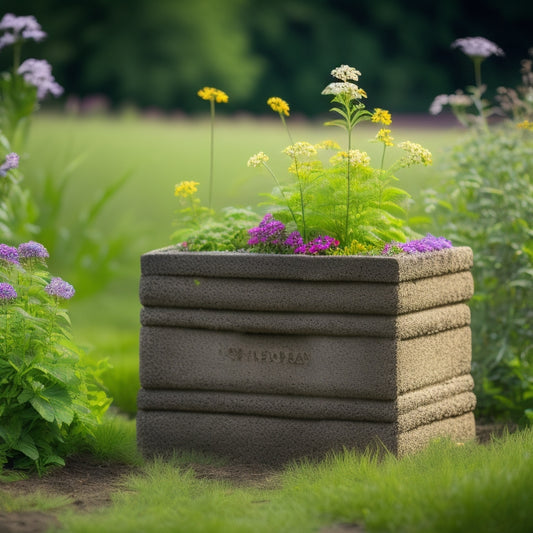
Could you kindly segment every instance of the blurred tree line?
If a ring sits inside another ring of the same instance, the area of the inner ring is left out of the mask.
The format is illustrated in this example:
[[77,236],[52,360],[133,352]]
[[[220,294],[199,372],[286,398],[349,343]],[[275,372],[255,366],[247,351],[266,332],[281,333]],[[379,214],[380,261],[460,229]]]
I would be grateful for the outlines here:
[[[2,0],[2,12],[35,16],[49,36],[43,43],[28,43],[24,49],[25,57],[46,58],[53,66],[54,75],[67,94],[83,97],[94,94],[105,94],[115,106],[156,107],[164,110],[205,111],[205,104],[195,95],[199,88],[208,84],[229,93],[230,103],[224,110],[246,109],[252,112],[266,112],[265,100],[271,95],[280,96],[289,102],[293,110],[311,115],[328,111],[328,99],[319,93],[330,80],[329,71],[344,62],[362,71],[360,84],[369,94],[369,107],[385,107],[396,112],[426,111],[436,94],[452,92],[473,82],[472,67],[460,51],[450,49],[451,42],[460,37],[481,36],[493,41],[505,50],[506,58],[490,58],[484,69],[484,80],[492,87],[518,84],[520,63],[532,45],[533,2],[486,0],[481,7],[474,1],[380,0],[368,1],[346,0]],[[9,65],[10,55],[4,48],[0,53],[0,67]]]

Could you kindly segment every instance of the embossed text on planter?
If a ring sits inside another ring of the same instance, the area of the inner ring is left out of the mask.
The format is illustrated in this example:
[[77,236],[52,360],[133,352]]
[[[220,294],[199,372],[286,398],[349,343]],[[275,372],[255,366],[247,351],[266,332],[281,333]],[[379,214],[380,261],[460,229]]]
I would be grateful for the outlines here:
[[219,347],[219,355],[232,361],[248,363],[264,363],[298,365],[309,365],[311,358],[307,352],[288,350],[258,350],[236,347]]

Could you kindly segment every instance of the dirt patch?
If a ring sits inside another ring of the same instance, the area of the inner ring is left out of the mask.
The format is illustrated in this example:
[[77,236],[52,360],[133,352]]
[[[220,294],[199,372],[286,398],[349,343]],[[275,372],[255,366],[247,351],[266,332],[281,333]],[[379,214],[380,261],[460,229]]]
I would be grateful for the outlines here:
[[[78,512],[82,512],[111,504],[111,493],[119,488],[120,481],[125,475],[133,472],[132,467],[113,463],[103,463],[90,456],[78,456],[67,459],[65,467],[52,470],[42,477],[33,476],[29,478],[0,484],[0,494],[5,491],[13,496],[23,496],[33,494],[37,492],[66,497],[69,505]],[[53,512],[30,511],[9,513],[0,511],[0,533],[44,533],[50,527],[60,525]]]
[[[91,456],[79,456],[68,459],[65,467],[53,470],[41,478],[35,477],[7,483],[0,483],[0,498],[2,492],[23,496],[37,492],[68,497],[69,506],[79,513],[111,505],[111,494],[119,489],[124,476],[135,472],[134,467],[112,463],[100,462]],[[221,466],[214,466],[199,464],[190,464],[197,476],[203,479],[224,480],[240,486],[250,486],[275,489],[278,482],[278,472],[272,467],[231,463]],[[45,533],[49,527],[60,525],[53,511],[47,512],[34,511],[9,513],[0,511],[0,533]],[[512,432],[518,429],[513,425],[491,424],[478,424],[477,429],[478,442],[489,443],[492,435],[500,436],[507,431]],[[321,533],[361,532],[365,530],[356,524],[338,524],[325,529]]]

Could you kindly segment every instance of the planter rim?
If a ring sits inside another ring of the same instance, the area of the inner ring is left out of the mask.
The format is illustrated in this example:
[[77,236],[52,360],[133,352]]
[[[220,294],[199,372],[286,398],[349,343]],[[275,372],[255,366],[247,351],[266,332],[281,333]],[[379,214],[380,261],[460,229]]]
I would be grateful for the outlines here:
[[470,247],[455,247],[438,251],[390,256],[319,256],[251,253],[247,252],[186,252],[171,246],[144,253],[141,257],[141,272],[143,276],[184,276],[226,278],[249,278],[321,281],[355,281],[393,283],[470,270],[473,265],[473,253]]

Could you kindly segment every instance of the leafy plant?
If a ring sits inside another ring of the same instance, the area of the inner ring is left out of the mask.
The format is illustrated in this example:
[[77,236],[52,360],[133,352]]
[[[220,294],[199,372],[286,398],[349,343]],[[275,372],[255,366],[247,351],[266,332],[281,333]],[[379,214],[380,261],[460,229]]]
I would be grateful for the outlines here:
[[0,402],[0,466],[7,464],[18,469],[36,468],[39,474],[52,465],[64,464],[63,458],[74,441],[88,437],[110,404],[110,400],[101,389],[98,376],[105,368],[104,361],[91,367],[71,337],[69,315],[62,304],[74,295],[73,286],[58,277],[51,277],[45,266],[49,253],[41,244],[31,241],[16,247],[0,244]]
[[[0,170],[0,239],[13,245],[24,240],[33,239],[44,242],[61,270],[69,272],[83,296],[98,291],[115,273],[116,260],[124,256],[127,246],[127,239],[123,233],[104,238],[102,232],[96,230],[96,222],[103,209],[111,199],[123,187],[129,176],[129,172],[111,182],[107,187],[98,192],[94,200],[81,209],[75,222],[67,226],[61,219],[67,191],[73,180],[73,173],[82,158],[77,158],[57,177],[47,174],[42,181],[42,187],[30,190],[24,186],[22,173],[13,170],[7,174]],[[13,52],[13,66],[11,70],[0,75],[0,161],[23,149],[28,132],[31,116],[39,107],[39,102],[49,94],[59,96],[63,91],[52,76],[51,67],[46,61],[29,58],[21,62],[21,51],[23,43],[28,40],[42,41],[46,34],[33,16],[20,17],[7,13],[0,22],[0,49],[11,45]]]
[[170,238],[183,249],[190,251],[234,251],[245,247],[247,242],[247,230],[257,219],[257,214],[249,209],[229,207],[217,214],[214,210],[201,206],[200,200],[196,195],[198,183],[193,181],[185,181],[175,186],[175,194],[179,199],[182,207],[176,211],[176,224],[178,228]]
[[[479,415],[491,417],[510,417],[516,420],[533,421],[533,308],[531,304],[533,281],[533,136],[533,79],[531,74],[531,61],[524,61],[522,71],[524,84],[515,91],[499,88],[500,114],[509,113],[512,119],[488,128],[486,108],[495,109],[486,103],[477,107],[479,120],[470,119],[471,130],[447,151],[442,170],[444,178],[438,187],[424,192],[425,208],[431,227],[444,233],[457,244],[469,245],[473,250],[475,258],[473,270],[476,290],[471,302],[473,341],[473,371],[477,388]],[[490,56],[496,45],[480,38],[470,38],[474,41],[462,40],[467,55],[474,54],[474,65],[480,66],[480,55]],[[464,110],[454,108],[459,118],[464,121]],[[478,85],[476,95],[485,89]]]
[[[352,242],[371,247],[394,240],[404,240],[413,233],[407,228],[405,218],[408,193],[394,185],[397,180],[394,174],[398,169],[418,164],[431,164],[431,154],[419,145],[408,141],[397,144],[406,153],[389,167],[385,167],[385,153],[387,148],[394,145],[390,129],[381,127],[373,141],[382,143],[383,149],[379,168],[371,168],[368,153],[352,148],[352,129],[361,122],[369,120],[384,126],[390,125],[392,120],[388,111],[377,107],[371,114],[361,100],[367,97],[366,92],[355,84],[361,73],[348,65],[341,65],[330,73],[339,81],[331,83],[324,89],[323,94],[332,95],[332,110],[341,117],[325,124],[343,128],[347,135],[347,149],[343,150],[333,141],[325,141],[314,145],[303,141],[293,142],[289,132],[291,144],[282,151],[290,158],[289,173],[295,178],[292,183],[281,184],[268,165],[269,157],[261,151],[249,159],[248,166],[255,167],[263,166],[275,179],[276,187],[268,197],[269,211],[288,226],[289,230],[298,231],[305,242],[327,235],[340,243],[340,247],[350,247]],[[284,115],[289,116],[289,105],[281,99],[274,96],[268,102],[271,108],[278,113],[286,127]],[[329,158],[329,164],[325,164],[320,156],[321,150],[335,150],[334,155]]]

